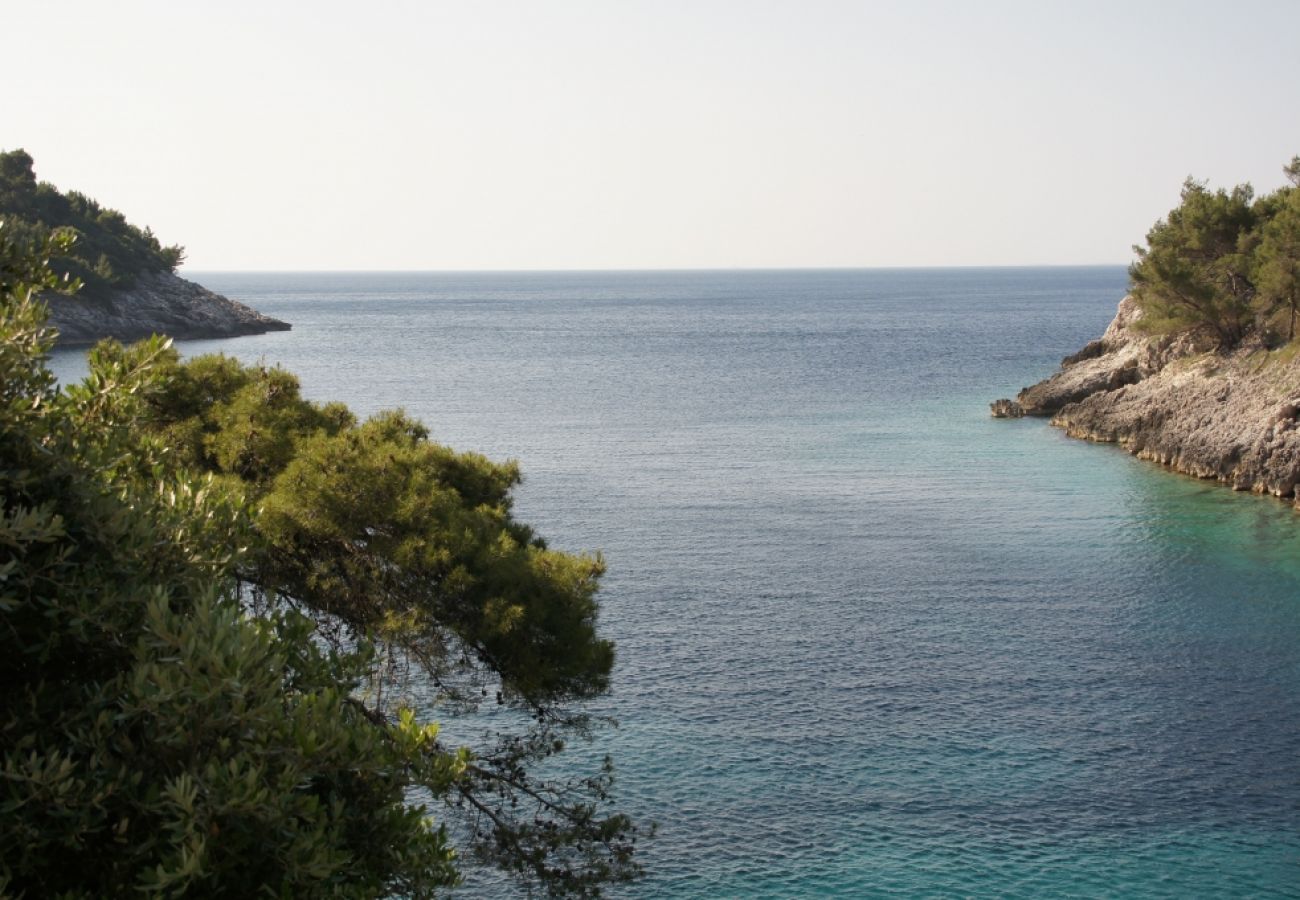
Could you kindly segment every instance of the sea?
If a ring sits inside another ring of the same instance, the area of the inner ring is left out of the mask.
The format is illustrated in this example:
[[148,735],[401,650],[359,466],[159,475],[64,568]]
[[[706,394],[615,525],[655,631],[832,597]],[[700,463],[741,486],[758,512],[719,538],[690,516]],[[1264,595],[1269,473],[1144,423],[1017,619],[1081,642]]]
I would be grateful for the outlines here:
[[[768,271],[457,273],[186,273],[207,286],[293,324],[292,332],[179,344],[184,355],[219,352],[296,371],[309,398],[344,401],[362,415],[398,406],[425,421],[438,441],[523,465],[515,512],[559,548],[605,555],[600,627],[618,646],[611,693],[592,708],[620,722],[570,751],[577,763],[611,754],[617,767],[616,806],[659,831],[640,845],[646,879],[612,893],[624,897],[1300,897],[1300,519],[1289,506],[1169,472],[1113,447],[1071,440],[1042,420],[992,420],[987,404],[1051,373],[1062,359],[1102,333],[1126,287],[1123,267]],[[516,896],[513,884],[470,869],[463,897]],[[52,365],[65,381],[85,370],[81,352],[58,351]]]

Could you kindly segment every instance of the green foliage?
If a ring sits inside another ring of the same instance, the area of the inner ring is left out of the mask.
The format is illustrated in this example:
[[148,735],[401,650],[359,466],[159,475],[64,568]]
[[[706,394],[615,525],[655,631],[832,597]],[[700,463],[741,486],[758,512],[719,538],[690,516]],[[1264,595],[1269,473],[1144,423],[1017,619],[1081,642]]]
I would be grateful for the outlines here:
[[[513,516],[511,492],[520,480],[519,467],[437,445],[423,426],[399,412],[386,412],[359,424],[344,406],[306,402],[293,375],[276,368],[244,365],[222,356],[206,356],[183,362],[170,350],[158,364],[158,378],[132,427],[138,439],[165,443],[173,464],[241,487],[262,510],[240,576],[271,609],[287,604],[314,616],[321,635],[344,645],[357,638],[380,646],[389,671],[419,670],[456,712],[470,710],[485,697],[529,711],[528,725],[480,752],[443,796],[478,855],[556,893],[595,894],[604,883],[637,876],[633,852],[637,829],[626,817],[607,811],[612,770],[563,782],[537,781],[529,770],[562,750],[569,735],[584,734],[588,721],[568,705],[607,690],[614,648],[597,634],[597,586],[605,565],[599,557],[556,552]],[[371,684],[372,707],[381,714],[399,687],[380,677]],[[130,351],[106,343],[92,360],[114,358]]]
[[1143,307],[1147,323],[1159,328],[1208,327],[1225,348],[1239,342],[1253,316],[1254,287],[1247,277],[1249,266],[1248,243],[1255,221],[1251,205],[1253,193],[1248,185],[1239,185],[1231,191],[1209,191],[1204,184],[1188,179],[1184,184],[1181,204],[1147,233],[1148,248],[1134,247],[1139,260],[1129,269],[1134,291]]
[[22,150],[0,152],[0,216],[14,232],[22,232],[29,241],[42,242],[57,229],[64,229],[76,236],[75,244],[61,246],[49,261],[55,271],[82,281],[89,296],[101,296],[116,288],[130,287],[137,275],[147,272],[174,271],[184,260],[184,251],[180,246],[163,247],[148,227],[142,230],[127,222],[121,212],[106,208],[83,194],[73,191],[63,194],[50,184],[36,181],[31,156]]
[[[1282,192],[1276,209],[1260,230],[1259,241],[1253,259],[1253,276],[1258,288],[1261,301],[1269,312],[1283,311],[1288,319],[1288,340],[1294,339],[1297,314],[1300,309],[1300,189],[1292,188]],[[1300,165],[1298,157],[1294,165]]]
[[[42,261],[67,250],[70,234],[41,237],[0,226],[0,678],[0,894],[34,897],[148,894],[426,896],[455,882],[453,836],[467,839],[473,853],[554,894],[597,895],[604,884],[636,877],[634,823],[608,810],[611,769],[566,781],[539,780],[531,770],[587,730],[588,720],[567,705],[605,690],[614,655],[595,629],[600,558],[555,552],[510,514],[518,467],[448,450],[402,413],[385,413],[359,424],[343,405],[306,402],[289,372],[211,355],[183,363],[165,340],[97,346],[85,382],[59,391],[43,362],[51,340],[37,294],[61,286]],[[413,712],[392,673],[414,665],[461,711],[488,695],[529,715],[508,717],[521,726],[475,754],[440,743],[436,727]],[[413,794],[438,801],[451,828],[434,827]]]
[[310,620],[284,612],[253,620],[241,608],[231,575],[251,534],[243,498],[214,479],[179,477],[165,465],[165,447],[136,441],[131,430],[167,345],[156,338],[101,364],[93,380],[75,390],[59,392],[43,363],[51,339],[35,292],[58,286],[24,244],[0,228],[0,461],[0,748],[0,895],[30,897],[210,894],[372,897],[394,892],[421,897],[456,880],[445,830],[431,827],[425,810],[406,801],[412,782],[442,791],[465,770],[466,756],[434,750],[434,734],[403,719],[379,726],[351,694],[373,663],[373,650],[326,651],[315,641]]
[[[606,688],[613,657],[612,646],[597,636],[595,591],[604,566],[600,558],[557,553],[511,515],[511,491],[521,478],[516,463],[497,464],[477,454],[456,452],[431,441],[426,428],[399,412],[382,413],[359,425],[341,404],[318,405],[302,399],[296,378],[282,369],[244,366],[223,356],[206,356],[182,363],[173,350],[157,363],[160,377],[133,427],[141,437],[155,436],[168,446],[174,465],[238,481],[261,505],[256,553],[242,573],[245,580],[337,619],[358,634],[381,638],[414,653],[438,682],[450,687],[459,675],[487,670],[507,694],[535,707],[598,694]],[[107,343],[91,354],[92,381],[105,363],[119,364],[128,350]]]
[[480,456],[456,453],[428,441],[423,429],[399,414],[387,414],[332,436],[323,430],[304,442],[292,462],[270,485],[259,526],[269,546],[260,580],[340,618],[353,627],[414,649],[432,676],[447,685],[468,658],[488,665],[504,690],[534,703],[591,695],[605,690],[613,649],[595,635],[595,592],[603,566],[598,558],[576,557],[546,549],[509,516],[509,491],[519,478],[515,465],[496,465]]
[[[1147,247],[1134,247],[1138,260],[1130,267],[1131,289],[1144,311],[1143,326],[1158,333],[1197,328],[1209,332],[1223,349],[1234,348],[1252,329],[1267,330],[1275,315],[1284,310],[1290,317],[1289,338],[1293,338],[1296,306],[1295,272],[1300,260],[1300,222],[1296,217],[1296,188],[1286,188],[1254,201],[1250,185],[1212,191],[1204,184],[1188,178],[1183,187],[1180,205],[1153,226],[1147,237]],[[1284,169],[1292,178],[1300,178],[1300,156]]]

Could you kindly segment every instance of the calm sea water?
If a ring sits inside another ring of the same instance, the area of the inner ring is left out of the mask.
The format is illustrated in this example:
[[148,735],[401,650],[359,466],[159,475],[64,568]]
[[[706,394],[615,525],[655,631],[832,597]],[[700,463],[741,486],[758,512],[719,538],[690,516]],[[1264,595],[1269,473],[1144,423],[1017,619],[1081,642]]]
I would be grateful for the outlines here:
[[[522,460],[526,476],[517,511],[561,548],[603,550],[610,566],[603,593],[603,625],[620,649],[613,694],[599,707],[623,722],[589,751],[615,755],[623,807],[661,827],[644,852],[650,878],[628,894],[649,897],[979,896],[1300,896],[1300,520],[1285,506],[1168,473],[1114,449],[1071,441],[1039,421],[992,421],[986,403],[1037,379],[1104,328],[1125,288],[1121,268],[536,274],[222,274],[194,278],[294,324],[292,333],[181,345],[186,354],[216,350],[291,367],[314,399],[342,399],[363,413],[400,405],[425,420],[444,443]],[[66,378],[81,367],[78,353],[55,359]],[[501,890],[493,881],[471,880],[468,896]]]

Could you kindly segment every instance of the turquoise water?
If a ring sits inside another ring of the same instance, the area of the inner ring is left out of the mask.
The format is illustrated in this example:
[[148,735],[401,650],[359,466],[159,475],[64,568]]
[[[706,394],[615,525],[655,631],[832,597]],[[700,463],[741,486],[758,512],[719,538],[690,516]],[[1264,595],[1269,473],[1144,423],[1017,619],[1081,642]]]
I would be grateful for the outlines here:
[[[1037,379],[1104,328],[1124,290],[1122,268],[795,272],[209,275],[198,280],[295,324],[292,332],[182,347],[282,363],[299,373],[310,397],[345,400],[361,412],[403,405],[450,445],[522,460],[526,477],[517,509],[557,546],[606,553],[603,624],[620,649],[613,691],[598,707],[623,722],[589,751],[615,755],[622,806],[661,827],[644,854],[650,877],[629,896],[1300,896],[1300,523],[1288,507],[1168,473],[1112,448],[1071,441],[1039,421],[992,421],[986,403]],[[466,896],[502,892],[494,880],[472,878]],[[55,360],[66,376],[80,366],[77,353]]]

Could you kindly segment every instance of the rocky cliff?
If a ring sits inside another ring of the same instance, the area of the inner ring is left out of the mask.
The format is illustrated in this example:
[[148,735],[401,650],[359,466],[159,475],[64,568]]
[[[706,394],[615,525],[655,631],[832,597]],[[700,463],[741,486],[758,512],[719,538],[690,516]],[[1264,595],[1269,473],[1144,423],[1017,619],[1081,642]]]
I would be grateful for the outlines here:
[[223,338],[291,329],[289,324],[269,317],[171,273],[159,272],[138,275],[132,288],[114,291],[103,299],[56,295],[45,297],[51,309],[51,323],[59,330],[59,345],[90,344],[106,336],[130,342],[157,333],[180,339]]
[[1196,477],[1216,479],[1236,488],[1300,501],[1300,355],[1292,345],[1273,350],[1249,343],[1230,354],[1213,353],[1207,340],[1193,335],[1153,337],[1134,328],[1142,313],[1132,298],[1125,298],[1103,337],[1063,361],[1058,373],[1020,392],[1015,400],[998,400],[991,405],[994,417],[1046,416],[1073,437],[1119,444],[1133,454]]

